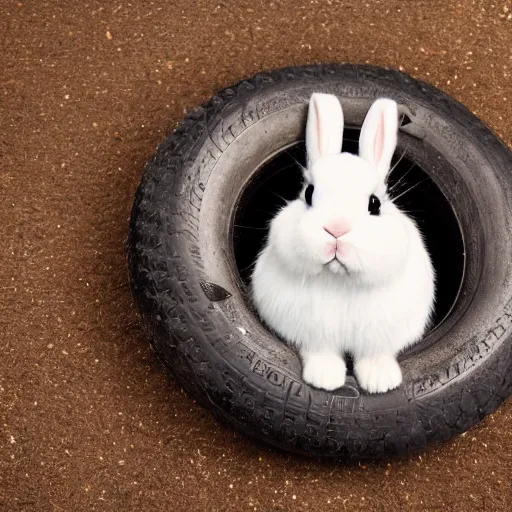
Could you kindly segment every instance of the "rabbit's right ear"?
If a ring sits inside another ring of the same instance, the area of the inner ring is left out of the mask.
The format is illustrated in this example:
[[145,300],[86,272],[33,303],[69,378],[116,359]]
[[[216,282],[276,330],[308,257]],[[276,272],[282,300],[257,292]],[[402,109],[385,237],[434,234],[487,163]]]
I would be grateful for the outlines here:
[[342,146],[344,118],[341,105],[337,97],[331,94],[313,93],[310,100],[306,130],[306,146],[308,158],[308,168],[315,163],[317,159],[321,157],[340,153]]

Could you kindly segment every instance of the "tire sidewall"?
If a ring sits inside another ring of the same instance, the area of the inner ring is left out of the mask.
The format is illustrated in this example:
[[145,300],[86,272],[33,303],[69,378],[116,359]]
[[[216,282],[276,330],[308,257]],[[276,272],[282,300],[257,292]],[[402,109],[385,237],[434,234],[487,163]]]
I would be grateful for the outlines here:
[[[512,226],[512,159],[506,147],[464,107],[437,90],[398,72],[363,66],[322,66],[284,70],[257,76],[219,94],[208,104],[194,111],[160,148],[146,169],[134,205],[130,238],[130,263],[133,290],[157,352],[184,387],[217,415],[253,436],[283,449],[326,456],[359,458],[421,447],[430,440],[444,440],[472,425],[495,408],[511,391],[510,332],[512,328],[512,285],[510,261],[500,255],[512,253],[510,234]],[[312,388],[302,381],[299,357],[264,328],[249,304],[234,263],[231,235],[234,206],[251,175],[277,151],[302,136],[308,100],[312,92],[334,93],[341,99],[348,124],[359,126],[372,100],[380,96],[393,97],[421,129],[413,138],[434,145],[458,172],[454,177],[438,172],[438,186],[458,204],[468,265],[459,298],[450,319],[432,333],[436,340],[427,350],[401,360],[405,376],[402,388],[381,396],[366,395],[350,377],[345,387],[330,393]],[[225,300],[213,302],[204,294],[205,283],[212,283],[230,294]]]

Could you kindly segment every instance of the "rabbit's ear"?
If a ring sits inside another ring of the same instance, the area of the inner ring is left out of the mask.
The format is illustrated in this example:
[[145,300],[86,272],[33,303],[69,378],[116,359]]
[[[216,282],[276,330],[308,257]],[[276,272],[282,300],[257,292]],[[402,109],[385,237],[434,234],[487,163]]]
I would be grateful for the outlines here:
[[306,130],[306,146],[308,158],[308,167],[315,163],[318,158],[333,154],[338,154],[341,152],[343,133],[343,114],[341,105],[336,96],[329,94],[313,93],[310,100]]
[[389,171],[392,159],[397,143],[398,117],[398,111],[396,102],[387,98],[382,98],[375,101],[369,110],[364,121],[360,134],[359,145],[359,154],[362,158],[375,166],[380,177],[384,179]]

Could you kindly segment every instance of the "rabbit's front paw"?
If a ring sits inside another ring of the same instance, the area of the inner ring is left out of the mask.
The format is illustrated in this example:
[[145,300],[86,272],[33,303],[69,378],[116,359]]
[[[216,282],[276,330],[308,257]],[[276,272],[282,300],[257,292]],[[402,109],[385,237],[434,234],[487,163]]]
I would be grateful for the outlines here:
[[356,361],[354,365],[354,369],[357,380],[359,384],[362,388],[370,393],[383,393],[396,388],[402,383],[402,374],[398,363],[394,357],[389,355],[381,355],[373,357],[363,358]]
[[313,353],[303,354],[303,380],[314,387],[330,391],[341,387],[345,384],[346,368],[345,361],[336,353],[323,352],[319,353]]

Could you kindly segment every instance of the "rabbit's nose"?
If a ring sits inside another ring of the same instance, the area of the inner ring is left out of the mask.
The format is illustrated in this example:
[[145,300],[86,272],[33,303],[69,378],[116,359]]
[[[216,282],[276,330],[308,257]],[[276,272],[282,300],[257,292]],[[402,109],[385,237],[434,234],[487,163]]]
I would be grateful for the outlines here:
[[342,236],[351,230],[351,226],[349,222],[343,221],[337,221],[335,222],[331,222],[325,225],[324,226],[324,230],[334,237],[334,238],[338,238]]

